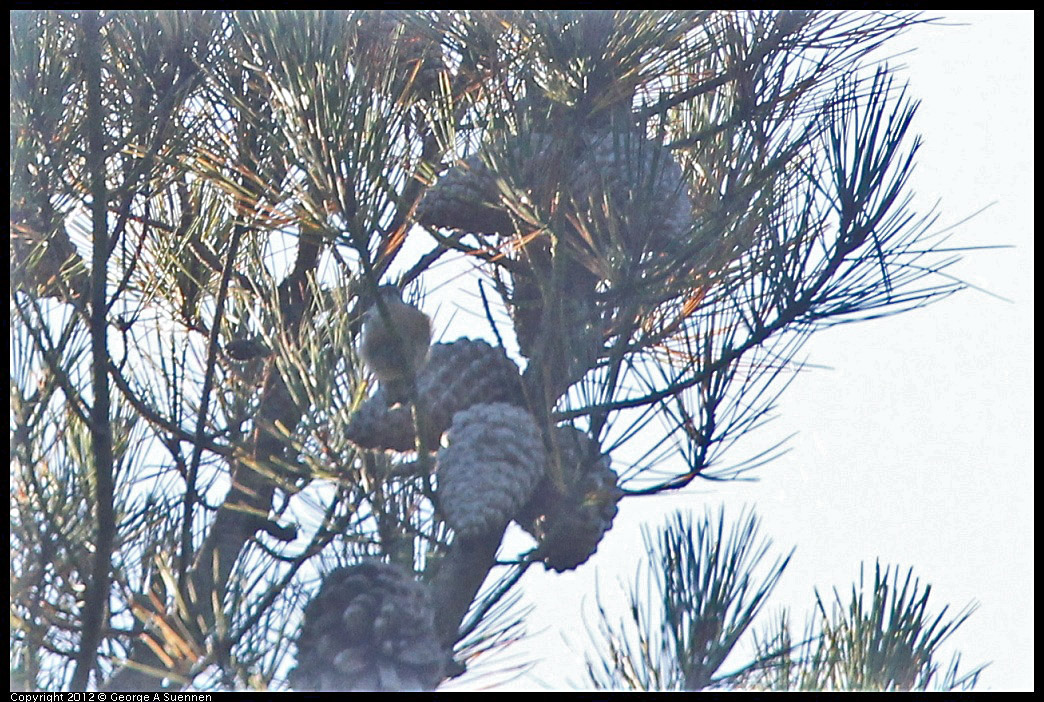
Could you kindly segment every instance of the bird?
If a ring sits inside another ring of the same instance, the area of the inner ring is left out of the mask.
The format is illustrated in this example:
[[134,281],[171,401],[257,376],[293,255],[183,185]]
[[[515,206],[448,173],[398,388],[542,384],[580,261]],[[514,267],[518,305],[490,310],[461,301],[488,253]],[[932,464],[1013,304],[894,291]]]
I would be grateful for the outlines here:
[[365,312],[362,330],[361,355],[366,366],[376,375],[389,407],[409,401],[415,375],[427,358],[431,340],[431,319],[418,308],[403,301],[398,286],[387,284],[379,287],[378,291],[387,315],[382,313],[380,306],[375,303]]
[[272,355],[271,349],[265,345],[260,337],[253,337],[251,338],[236,338],[227,342],[225,346],[225,352],[231,358],[238,361],[247,361],[255,358]]

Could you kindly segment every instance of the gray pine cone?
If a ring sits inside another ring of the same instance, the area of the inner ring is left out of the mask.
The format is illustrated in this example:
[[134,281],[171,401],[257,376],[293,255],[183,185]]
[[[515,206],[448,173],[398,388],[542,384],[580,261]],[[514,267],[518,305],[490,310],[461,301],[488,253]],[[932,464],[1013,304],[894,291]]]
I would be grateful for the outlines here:
[[447,656],[440,646],[434,629],[434,610],[426,586],[414,579],[412,574],[398,566],[373,560],[333,571],[325,578],[319,591],[306,607],[298,641],[297,667],[290,672],[290,683],[295,691],[412,691],[431,690],[441,681]]
[[[519,134],[495,140],[442,176],[426,193],[416,212],[417,221],[426,226],[490,235],[526,235],[524,265],[512,268],[509,305],[522,355],[536,362],[545,377],[542,383],[557,396],[582,377],[597,363],[612,325],[615,291],[598,287],[607,274],[599,265],[608,261],[630,260],[646,268],[656,280],[680,260],[708,258],[711,250],[696,255],[689,234],[694,221],[694,207],[682,169],[667,148],[647,138],[629,110],[605,115],[609,123],[588,127],[561,109],[539,108],[537,100],[530,108],[523,107]],[[529,237],[549,223],[539,220],[556,208],[565,231],[556,230],[557,241],[566,245],[552,248],[549,236]],[[564,272],[553,292],[541,294],[539,282],[547,280],[551,270],[559,264]]]
[[449,444],[439,451],[436,472],[438,480],[437,493],[439,508],[447,523],[460,535],[480,534],[505,526],[532,494],[545,470],[546,452],[536,423],[526,410],[505,403],[475,405],[455,415],[447,436]]
[[566,483],[566,494],[559,493],[548,475],[542,480],[533,497],[519,513],[516,521],[540,542],[539,552],[546,568],[561,572],[573,569],[584,563],[595,553],[602,538],[611,527],[618,510],[618,503],[623,494],[617,485],[617,474],[611,469],[609,456],[600,454],[598,445],[584,433],[570,426],[557,428],[557,451]]
[[503,348],[493,347],[485,341],[463,338],[449,344],[438,344],[434,346],[424,371],[418,379],[418,388],[429,429],[439,437],[448,429],[457,413],[478,404],[503,403],[520,406],[525,405],[518,366],[506,356]]
[[[682,170],[668,149],[646,138],[635,126],[622,130],[598,130],[586,133],[574,141],[557,139],[550,133],[536,131],[517,135],[489,146],[494,161],[508,164],[503,175],[494,172],[480,154],[473,155],[447,172],[425,195],[417,207],[416,220],[423,225],[480,234],[510,235],[527,229],[518,226],[523,219],[521,213],[513,212],[503,192],[505,175],[512,174],[518,180],[506,186],[538,205],[552,194],[561,179],[590,234],[603,244],[621,239],[632,253],[639,254],[656,250],[671,242],[683,239],[693,223],[693,204],[689,195]],[[607,202],[612,221],[605,218]]]
[[[441,436],[449,427],[455,413],[477,404],[503,402],[518,405],[524,404],[518,367],[507,357],[502,348],[493,347],[484,341],[463,338],[451,343],[441,343],[432,345],[427,361],[417,376],[418,406],[426,418],[426,444],[434,448],[438,445]],[[408,451],[415,447],[411,408],[402,406],[389,409],[380,388],[354,413],[347,430],[349,440],[363,448],[383,450]]]
[[[550,304],[545,301],[535,277],[521,272],[512,273],[512,288],[509,306],[521,354],[530,360],[538,359],[536,368],[531,364],[527,372],[541,371],[557,397],[581,378],[596,364],[604,350],[607,324],[597,298],[596,288],[598,281],[590,272],[573,262],[568,262],[561,292]],[[535,255],[530,260],[538,260]]]

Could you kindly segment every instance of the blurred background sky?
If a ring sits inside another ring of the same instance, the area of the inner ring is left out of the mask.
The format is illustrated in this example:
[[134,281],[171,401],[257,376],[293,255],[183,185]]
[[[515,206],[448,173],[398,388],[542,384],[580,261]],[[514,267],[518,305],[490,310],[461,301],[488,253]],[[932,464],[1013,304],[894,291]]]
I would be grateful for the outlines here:
[[[763,613],[770,616],[786,605],[799,629],[814,603],[814,587],[829,601],[836,586],[846,600],[863,564],[872,583],[874,562],[908,569],[932,588],[928,607],[936,614],[947,604],[949,618],[974,601],[980,606],[943,649],[945,666],[952,651],[962,652],[962,670],[987,662],[978,690],[1033,690],[1033,410],[1033,12],[946,12],[939,24],[917,27],[883,47],[921,105],[912,129],[925,138],[911,182],[918,213],[936,206],[940,216],[932,233],[954,226],[950,247],[1009,246],[1013,248],[971,251],[947,271],[972,287],[927,308],[890,318],[837,327],[814,335],[797,359],[808,363],[781,397],[774,421],[744,438],[724,463],[738,462],[792,434],[786,455],[754,472],[757,482],[712,483],[698,480],[682,493],[625,500],[615,524],[594,557],[577,571],[559,575],[532,568],[522,580],[523,602],[532,606],[527,638],[506,651],[497,664],[531,665],[519,676],[461,680],[469,690],[484,684],[500,689],[574,689],[587,687],[583,654],[592,648],[585,623],[595,622],[595,589],[623,615],[625,589],[643,556],[641,525],[658,526],[676,509],[691,510],[696,518],[724,504],[727,518],[735,522],[744,506],[753,506],[762,520],[761,533],[774,541],[773,554],[798,549]],[[489,335],[484,320],[443,307],[434,316],[444,339]]]

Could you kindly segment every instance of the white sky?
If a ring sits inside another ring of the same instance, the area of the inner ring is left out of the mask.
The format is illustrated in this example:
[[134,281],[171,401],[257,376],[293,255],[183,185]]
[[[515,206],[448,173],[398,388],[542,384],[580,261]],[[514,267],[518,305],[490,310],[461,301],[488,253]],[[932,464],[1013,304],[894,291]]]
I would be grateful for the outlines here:
[[[640,524],[658,525],[676,508],[692,509],[696,516],[723,503],[734,519],[745,504],[754,505],[778,553],[798,547],[765,612],[788,606],[799,624],[812,606],[814,587],[829,597],[833,586],[845,593],[858,578],[861,561],[872,581],[873,562],[914,569],[914,575],[932,586],[930,611],[949,605],[952,615],[974,600],[981,606],[944,648],[943,666],[953,650],[961,651],[963,669],[989,661],[978,690],[1033,690],[1033,118],[1033,12],[1020,12],[946,12],[947,26],[918,27],[890,44],[890,55],[916,50],[892,62],[906,64],[912,96],[923,100],[913,128],[925,137],[912,182],[917,210],[924,213],[939,201],[937,230],[954,225],[992,202],[990,209],[958,226],[953,247],[1010,245],[1015,248],[969,252],[948,272],[1005,300],[971,289],[920,311],[820,332],[802,350],[808,362],[818,367],[800,374],[780,399],[776,420],[741,443],[736,461],[796,431],[786,456],[757,470],[758,483],[696,483],[685,494],[625,500],[614,526],[594,558],[576,572],[558,575],[532,568],[522,581],[526,602],[536,607],[528,622],[529,638],[511,648],[508,661],[534,664],[530,672],[496,689],[574,689],[585,684],[583,651],[591,649],[581,613],[594,622],[594,583],[606,597],[623,595],[619,583],[633,580],[635,565],[642,555]],[[435,324],[449,322],[449,310],[440,310]]]

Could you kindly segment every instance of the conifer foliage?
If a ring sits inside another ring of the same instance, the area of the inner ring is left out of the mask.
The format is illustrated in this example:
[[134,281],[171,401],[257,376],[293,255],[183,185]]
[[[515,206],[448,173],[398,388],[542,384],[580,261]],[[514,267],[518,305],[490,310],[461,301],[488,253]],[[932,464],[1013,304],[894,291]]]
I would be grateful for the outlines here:
[[[723,469],[721,454],[769,413],[804,339],[828,325],[915,308],[961,287],[934,274],[947,264],[927,231],[932,219],[910,211],[907,181],[919,143],[910,128],[917,104],[873,50],[920,19],[911,14],[792,11],[185,11],[28,11],[11,13],[11,368],[12,684],[31,689],[431,689],[518,637],[525,619],[516,605],[523,573],[534,564],[559,573],[584,566],[601,545],[624,499],[683,488],[698,477],[730,479],[753,464]],[[419,350],[395,323],[393,302],[438,341],[442,292],[427,283],[440,265],[458,265],[481,329]],[[375,383],[374,357],[404,369],[393,393]],[[504,532],[514,522],[533,537],[528,551],[504,552]],[[367,319],[386,348],[359,349]]]

